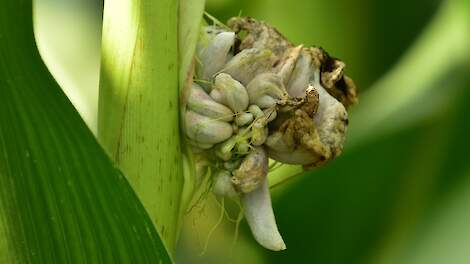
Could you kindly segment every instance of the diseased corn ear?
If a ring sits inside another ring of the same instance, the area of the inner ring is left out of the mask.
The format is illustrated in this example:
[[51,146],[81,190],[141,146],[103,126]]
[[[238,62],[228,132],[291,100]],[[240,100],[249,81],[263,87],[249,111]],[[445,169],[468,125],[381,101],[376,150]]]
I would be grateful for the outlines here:
[[284,59],[284,63],[280,63],[277,70],[278,74],[282,79],[283,83],[287,86],[290,78],[295,67],[298,59],[302,51],[303,45],[299,45],[288,52],[288,53]]
[[266,153],[262,147],[254,147],[252,151],[244,158],[239,168],[234,171],[233,175],[232,180],[237,190],[243,193],[248,193],[259,187],[266,177],[268,172],[268,159]]
[[260,118],[253,122],[251,130],[252,134],[251,135],[251,143],[255,146],[261,146],[266,141],[268,134],[267,121],[266,119]]
[[258,75],[247,85],[247,89],[250,100],[250,104],[257,105],[263,108],[267,108],[274,107],[278,104],[284,104],[288,99],[288,95],[283,83],[282,78],[278,75],[274,73],[264,73]]
[[229,138],[232,134],[232,127],[229,123],[216,120],[199,114],[193,111],[186,111],[185,118],[185,125],[186,135],[192,140],[201,144],[214,144],[219,143]]
[[276,108],[268,108],[270,109],[266,109],[263,111],[266,117],[267,117],[267,121],[268,123],[276,119],[277,115],[277,113]]
[[[223,31],[215,27],[208,27],[204,32],[203,36],[201,38],[205,40],[201,41],[198,48],[197,59],[199,66],[197,69],[197,77],[202,80],[212,81],[213,76],[223,68],[228,59],[232,57],[231,52],[235,39],[235,33]],[[210,91],[210,85],[203,83],[203,87],[208,91]]]
[[190,89],[187,106],[189,110],[191,110],[201,115],[214,119],[221,121],[232,121],[234,117],[232,110],[224,105],[217,102],[212,98],[197,84],[193,83]]
[[252,122],[254,118],[252,113],[247,112],[249,113],[242,112],[244,113],[240,113],[235,119],[235,122],[238,126],[242,126],[247,125]]
[[254,237],[258,243],[269,250],[278,251],[286,249],[286,246],[278,229],[272,207],[267,177],[265,178],[257,189],[251,192],[242,195],[242,206],[243,204],[246,219]]
[[331,158],[334,158],[340,154],[341,154],[346,135],[348,120],[348,114],[343,104],[342,104],[321,87],[320,86],[317,90],[319,94],[319,106],[318,111],[313,120],[317,129],[320,139],[325,145],[329,147],[332,154]]
[[237,54],[226,64],[221,71],[227,73],[240,82],[244,85],[246,85],[255,77],[259,74],[267,72],[271,70],[276,58],[270,50],[266,49],[259,49],[254,48],[250,49],[246,49],[241,51]]
[[190,138],[187,138],[186,140],[189,145],[195,148],[200,150],[204,150],[211,149],[214,145],[215,144],[206,143],[202,143],[194,140]]
[[234,32],[238,33],[241,31],[245,31],[247,34],[242,40],[238,48],[242,50],[254,48],[263,49],[268,49],[273,52],[273,55],[280,59],[288,50],[292,48],[292,44],[277,30],[273,27],[262,21],[257,20],[249,17],[234,17],[229,20],[227,24]]
[[224,73],[219,73],[215,78],[213,89],[211,92],[211,97],[215,100],[226,105],[231,108],[234,112],[238,113],[244,111],[248,106],[249,99],[248,94],[245,87],[241,83],[234,79],[228,74]]
[[314,73],[317,69],[313,62],[312,58],[307,51],[302,51],[297,61],[294,69],[289,79],[287,87],[287,91],[291,97],[301,97],[305,96],[305,91],[309,84]]
[[213,191],[216,195],[220,196],[229,197],[234,197],[238,196],[238,194],[235,189],[231,180],[231,173],[227,170],[219,170],[219,171],[215,173],[214,178]]
[[345,64],[339,60],[329,56],[322,48],[314,47],[294,46],[274,28],[265,23],[251,18],[237,17],[230,19],[228,25],[231,29],[214,26],[206,27],[199,42],[197,53],[198,57],[196,81],[203,87],[192,85],[185,115],[186,119],[185,128],[190,144],[196,147],[196,151],[208,159],[213,183],[213,192],[217,195],[232,197],[237,196],[241,198],[245,212],[246,219],[255,238],[262,246],[272,250],[285,250],[285,245],[276,225],[268,187],[268,158],[286,163],[303,165],[307,168],[318,166],[334,158],[341,153],[347,126],[347,113],[345,107],[357,101],[355,87],[351,79],[344,75]]
[[344,106],[328,93],[317,83],[316,85],[319,97],[319,105],[313,118],[301,110],[297,110],[295,115],[284,121],[280,127],[267,138],[266,143],[268,153],[271,158],[284,163],[305,165],[306,167],[317,166],[326,162],[336,157],[341,153],[345,137],[347,125],[347,113]]
[[248,109],[249,112],[252,113],[255,118],[260,118],[264,117],[264,113],[258,105],[250,105]]

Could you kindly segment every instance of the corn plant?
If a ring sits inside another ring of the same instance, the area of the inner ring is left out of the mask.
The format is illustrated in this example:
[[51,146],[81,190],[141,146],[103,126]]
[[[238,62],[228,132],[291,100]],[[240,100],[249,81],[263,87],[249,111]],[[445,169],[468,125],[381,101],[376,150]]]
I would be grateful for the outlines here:
[[[300,219],[298,226],[288,225],[281,219],[285,244],[278,232],[269,199],[269,205],[250,206],[269,196],[269,190],[308,173],[313,178],[317,172],[308,172],[307,168],[338,156],[344,139],[343,132],[329,150],[292,161],[292,153],[279,152],[266,130],[269,114],[282,111],[280,106],[299,103],[282,91],[273,96],[277,109],[259,99],[250,82],[255,81],[279,88],[284,80],[282,76],[302,52],[321,52],[318,56],[329,57],[318,50],[305,48],[299,43],[283,42],[287,48],[277,55],[282,59],[275,74],[256,72],[259,77],[245,80],[253,68],[244,71],[241,67],[222,67],[230,63],[225,56],[219,69],[208,74],[204,68],[216,63],[216,53],[204,53],[204,37],[211,38],[207,31],[215,29],[229,37],[229,46],[224,55],[235,58],[233,51],[242,52],[243,48],[235,48],[235,32],[248,30],[246,19],[236,18],[225,25],[208,14],[204,22],[204,1],[148,0],[127,0],[105,1],[103,19],[97,134],[93,134],[50,73],[38,51],[33,29],[32,0],[3,1],[0,10],[0,263],[172,263],[187,251],[177,247],[188,214],[207,188],[225,197],[234,196],[242,201],[248,223],[256,240],[266,248],[276,250],[286,249],[291,261],[302,261],[301,255],[309,250],[309,245],[289,245],[289,235],[299,228],[307,228],[308,220]],[[405,56],[385,75],[362,95],[359,104],[351,109],[349,134],[344,150],[355,151],[371,141],[426,119],[443,109],[444,102],[455,100],[460,94],[454,90],[435,92],[436,83],[444,83],[450,87],[465,78],[470,59],[469,6],[465,0],[449,0],[441,5],[438,12]],[[198,93],[212,98],[211,105],[236,116],[228,121],[231,133],[207,147],[199,132],[188,130],[188,113],[201,115],[185,94]],[[432,239],[416,249],[420,254],[411,259],[397,253],[396,241],[402,239],[407,221],[399,219],[391,229],[396,232],[381,243],[383,255],[371,253],[366,261],[374,263],[421,262],[431,259]],[[315,89],[318,83],[300,93],[308,92],[303,101],[319,96],[321,103],[306,104],[315,114],[325,96],[334,101],[339,117],[347,115],[343,106],[353,105],[356,96],[352,88],[344,96]],[[249,146],[231,140],[239,124],[256,126],[256,114],[267,117],[258,133],[252,128]],[[201,185],[198,157],[193,151],[194,144],[215,155],[207,161],[212,180]],[[263,156],[263,174],[256,179],[253,168],[247,166],[220,170],[226,163],[253,159]],[[242,107],[227,100],[227,82],[248,91]],[[397,215],[411,215],[419,204],[411,190],[404,195],[416,204],[397,208]],[[267,172],[267,156],[288,163]],[[311,199],[290,194],[292,204],[302,204]],[[269,226],[257,223],[259,215],[268,217]],[[430,106],[422,111],[412,111],[419,102]],[[442,134],[429,133],[429,137],[439,144]],[[216,148],[232,144],[228,154]],[[232,260],[240,262],[250,258],[241,254]],[[252,240],[239,242],[246,247],[253,247]],[[428,232],[430,237],[450,234]],[[278,260],[278,255],[270,255],[271,260]],[[294,120],[283,127],[295,126]],[[279,127],[271,125],[270,129],[278,131]],[[321,172],[334,170],[326,166]],[[220,219],[227,213],[223,207]],[[215,88],[207,88],[208,83],[213,83]],[[419,184],[421,179],[409,177]],[[447,215],[458,215],[454,210]],[[237,231],[241,218],[237,218]]]

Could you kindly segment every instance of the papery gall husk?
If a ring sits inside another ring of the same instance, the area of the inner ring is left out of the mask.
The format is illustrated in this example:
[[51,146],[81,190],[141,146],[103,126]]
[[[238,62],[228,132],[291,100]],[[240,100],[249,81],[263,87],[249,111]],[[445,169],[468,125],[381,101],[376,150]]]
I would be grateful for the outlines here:
[[315,114],[308,107],[297,109],[291,117],[285,120],[279,128],[269,136],[266,142],[268,152],[270,157],[274,159],[285,163],[305,165],[306,168],[314,167],[322,164],[336,157],[341,153],[345,137],[347,122],[347,113],[344,106],[324,90],[321,86],[317,84],[318,102],[318,106]]
[[287,49],[292,47],[292,44],[281,34],[276,29],[262,21],[258,21],[252,18],[248,17],[233,17],[227,23],[230,28],[237,33],[241,31],[245,31],[248,33],[241,42],[239,46],[239,50],[244,50],[253,48],[262,49],[268,49],[272,52],[274,56],[278,57],[283,56]]
[[263,148],[264,147],[254,147],[249,153],[243,160],[239,168],[233,172],[232,181],[236,189],[240,192],[244,193],[248,193],[259,187],[260,185],[266,177],[268,172],[268,158]]

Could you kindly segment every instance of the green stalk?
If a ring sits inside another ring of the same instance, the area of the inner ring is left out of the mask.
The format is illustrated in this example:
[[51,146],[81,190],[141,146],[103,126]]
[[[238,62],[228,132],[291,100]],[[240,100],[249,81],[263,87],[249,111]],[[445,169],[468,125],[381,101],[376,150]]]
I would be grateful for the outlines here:
[[114,1],[105,1],[104,12],[98,123],[98,138],[110,156],[126,174],[129,181],[141,200],[164,241],[170,253],[174,252],[178,228],[181,197],[184,182],[182,168],[179,128],[178,83],[178,0],[116,0]]

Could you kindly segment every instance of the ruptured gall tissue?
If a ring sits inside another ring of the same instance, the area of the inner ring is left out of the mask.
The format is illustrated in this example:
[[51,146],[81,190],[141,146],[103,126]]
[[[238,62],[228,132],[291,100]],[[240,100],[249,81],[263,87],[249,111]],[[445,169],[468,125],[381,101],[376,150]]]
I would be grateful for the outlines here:
[[323,48],[292,44],[274,28],[263,22],[247,17],[234,17],[229,20],[226,27],[214,25],[202,28],[196,52],[196,65],[194,83],[188,86],[185,113],[185,134],[195,153],[208,169],[203,171],[213,171],[214,193],[220,196],[239,197],[245,208],[245,215],[256,240],[265,247],[272,250],[286,249],[275,222],[268,187],[268,160],[272,159],[282,163],[301,165],[307,169],[322,165],[341,154],[346,134],[348,122],[347,107],[357,103],[357,93],[353,81],[345,75],[345,63],[331,56]]

